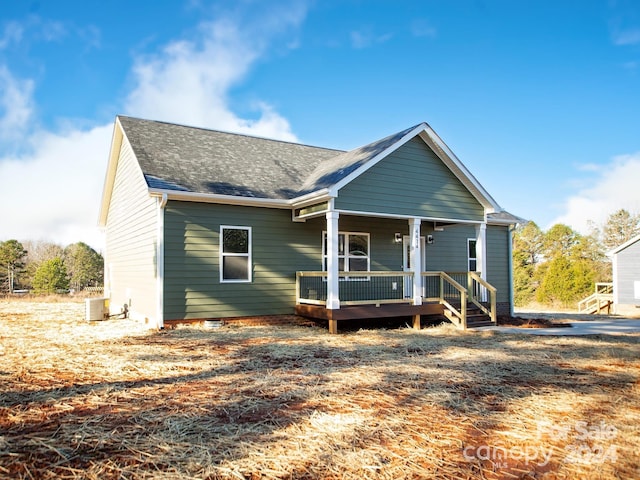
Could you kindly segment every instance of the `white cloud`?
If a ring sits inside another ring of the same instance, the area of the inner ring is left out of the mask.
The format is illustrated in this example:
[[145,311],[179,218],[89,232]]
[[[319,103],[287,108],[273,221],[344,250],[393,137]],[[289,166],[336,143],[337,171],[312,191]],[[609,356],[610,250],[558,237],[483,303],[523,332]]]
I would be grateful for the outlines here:
[[623,46],[628,45],[633,45],[640,44],[640,28],[635,28],[633,29],[621,30],[614,33],[613,37],[613,41],[615,45]]
[[24,29],[20,23],[13,21],[9,21],[5,26],[1,36],[0,37],[0,50],[4,49],[8,47],[13,43],[18,43],[22,38]]
[[565,213],[553,221],[552,224],[559,223],[567,224],[579,232],[588,233],[589,229],[588,222],[592,221],[599,225],[605,222],[609,215],[621,209],[625,209],[633,213],[640,213],[640,188],[638,188],[638,179],[640,179],[640,152],[633,154],[615,157],[609,164],[602,167],[599,172],[600,176],[593,181],[593,186],[584,189],[566,200],[564,209]]
[[14,142],[22,139],[29,122],[31,120],[33,109],[32,101],[33,81],[29,80],[20,80],[14,77],[8,69],[4,65],[0,65],[0,140],[5,142],[10,141]]
[[417,19],[412,22],[411,27],[411,32],[413,36],[420,37],[426,37],[433,38],[437,36],[437,29],[434,27],[427,21],[423,19]]
[[[7,137],[5,132],[19,132],[23,153],[0,156],[0,241],[12,238],[20,240],[47,240],[65,245],[82,240],[97,249],[103,248],[102,237],[97,228],[98,214],[112,132],[112,123],[88,129],[58,118],[58,131],[44,131],[36,128],[33,116],[33,81],[16,79],[7,67],[0,65],[0,152],[17,139]],[[234,114],[229,105],[230,90],[246,76],[254,63],[266,55],[267,47],[275,35],[299,24],[306,10],[297,4],[285,12],[270,9],[268,14],[257,15],[249,22],[230,18],[201,24],[192,39],[173,41],[157,53],[138,57],[132,68],[134,84],[123,106],[126,113],[149,118],[295,141],[288,121],[266,102],[257,102],[254,106],[258,118],[246,119]],[[48,41],[65,34],[62,25],[53,25],[47,32]],[[13,33],[4,32],[5,44],[19,40],[17,30]],[[296,45],[289,40],[284,45]]]
[[83,241],[97,248],[102,248],[102,239],[97,227],[100,193],[102,189],[112,129],[111,124],[86,131],[75,130],[57,134],[42,132],[34,134],[30,140],[34,147],[33,152],[25,156],[3,160],[0,164],[0,202],[3,206],[0,221],[3,236],[23,240],[49,240],[63,245]]
[[[258,119],[242,119],[230,109],[228,96],[231,87],[242,81],[252,65],[263,53],[265,43],[282,25],[276,25],[266,19],[259,31],[250,31],[227,19],[202,24],[199,30],[200,38],[191,41],[181,40],[169,44],[159,54],[138,58],[134,67],[135,86],[127,100],[126,112],[131,115],[191,125],[270,137],[291,141],[297,140],[287,120],[281,116],[266,102],[260,102],[252,106],[260,113]],[[299,14],[282,17],[285,25],[289,22],[294,24],[300,21]],[[273,31],[264,31],[264,24],[272,24]]]
[[379,35],[374,33],[371,28],[367,27],[360,30],[352,31],[350,35],[352,47],[356,49],[361,49],[370,47],[376,44],[384,43],[392,38],[393,35],[389,33]]

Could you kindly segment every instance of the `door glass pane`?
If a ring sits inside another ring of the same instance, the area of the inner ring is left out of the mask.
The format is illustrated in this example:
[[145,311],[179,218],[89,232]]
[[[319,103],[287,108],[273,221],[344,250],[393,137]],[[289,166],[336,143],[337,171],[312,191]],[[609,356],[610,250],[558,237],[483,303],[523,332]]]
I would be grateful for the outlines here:
[[474,240],[469,240],[468,243],[468,256],[470,259],[475,258],[477,258],[476,251],[476,241]]
[[412,268],[411,261],[411,246],[407,240],[406,245],[406,253],[405,251],[406,257],[406,265],[409,270]]

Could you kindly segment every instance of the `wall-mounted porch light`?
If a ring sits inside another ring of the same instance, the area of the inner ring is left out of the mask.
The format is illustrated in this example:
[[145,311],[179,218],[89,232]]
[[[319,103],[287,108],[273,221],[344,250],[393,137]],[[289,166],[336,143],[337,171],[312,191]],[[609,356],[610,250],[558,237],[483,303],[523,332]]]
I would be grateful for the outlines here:
[[401,243],[402,241],[402,234],[398,232],[395,233],[394,242],[397,243]]

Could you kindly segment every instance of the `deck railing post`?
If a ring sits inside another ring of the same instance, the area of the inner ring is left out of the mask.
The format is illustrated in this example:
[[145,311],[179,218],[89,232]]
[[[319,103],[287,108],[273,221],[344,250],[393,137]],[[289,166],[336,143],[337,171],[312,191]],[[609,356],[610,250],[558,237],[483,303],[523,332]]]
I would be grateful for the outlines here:
[[467,296],[468,292],[463,291],[462,293],[461,291],[461,305],[460,310],[462,325],[463,329],[466,330],[467,328]]

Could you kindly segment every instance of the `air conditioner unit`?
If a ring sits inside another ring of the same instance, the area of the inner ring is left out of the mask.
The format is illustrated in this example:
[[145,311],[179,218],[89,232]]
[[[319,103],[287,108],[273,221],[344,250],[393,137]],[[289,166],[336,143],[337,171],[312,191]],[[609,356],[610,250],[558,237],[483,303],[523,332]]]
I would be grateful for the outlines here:
[[86,321],[96,321],[105,320],[109,315],[108,304],[109,306],[109,298],[90,298],[86,300]]

